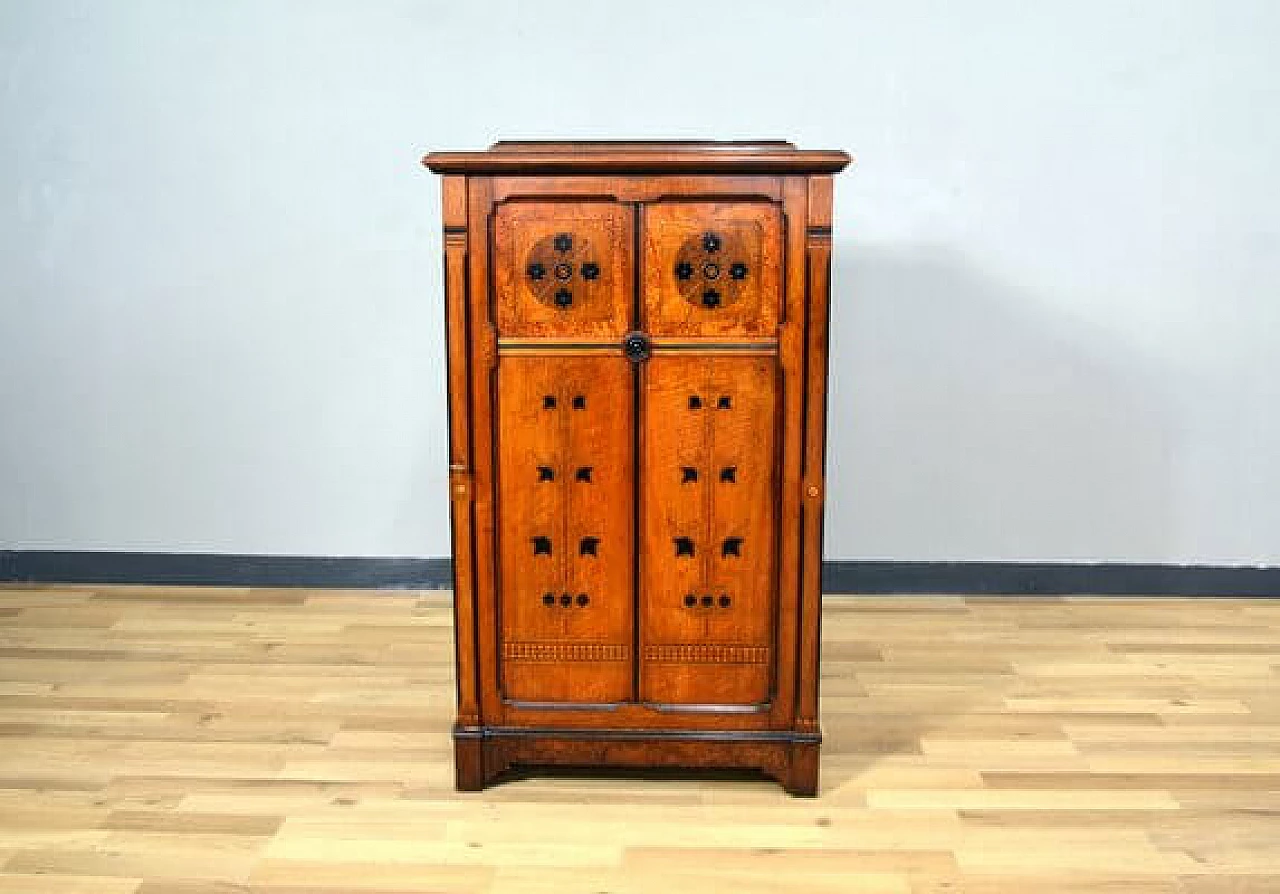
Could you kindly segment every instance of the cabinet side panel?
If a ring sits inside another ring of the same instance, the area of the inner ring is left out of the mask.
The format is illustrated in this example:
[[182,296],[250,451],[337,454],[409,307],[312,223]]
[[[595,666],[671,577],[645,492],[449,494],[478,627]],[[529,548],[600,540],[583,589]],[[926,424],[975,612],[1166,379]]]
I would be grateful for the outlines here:
[[787,177],[784,184],[785,284],[785,324],[781,327],[779,353],[783,374],[781,444],[782,457],[778,509],[780,519],[777,636],[778,650],[775,725],[787,728],[794,727],[798,671],[797,660],[799,645],[802,520],[801,491],[804,409],[806,309],[806,291],[805,222],[807,218],[807,180],[802,177]]
[[633,433],[633,368],[622,356],[547,351],[500,356],[498,367],[498,458],[501,661],[504,698],[522,702],[608,703],[629,700],[632,688],[632,632],[634,628]]
[[776,606],[776,485],[779,370],[776,355],[732,356],[676,352],[657,355],[645,365],[642,405],[642,500],[644,529],[642,539],[641,699],[658,704],[762,705],[770,700]]
[[447,176],[442,179],[442,221],[443,225],[445,317],[447,352],[447,383],[449,443],[452,560],[457,681],[457,724],[474,725],[480,721],[475,659],[474,551],[472,509],[473,489],[472,472],[467,293],[467,186],[464,176]]
[[491,722],[500,717],[501,703],[498,695],[497,660],[495,526],[494,447],[493,420],[496,333],[491,316],[489,265],[490,244],[489,235],[492,205],[490,180],[472,176],[467,182],[468,252],[468,294],[472,455],[471,475],[473,487],[472,513],[474,538],[475,674],[477,679],[482,721]]
[[819,728],[818,705],[820,672],[821,588],[825,486],[826,423],[827,415],[831,239],[833,185],[831,176],[813,176],[809,182],[809,204],[806,237],[807,279],[806,288],[809,323],[806,334],[807,342],[805,445],[803,477],[803,543],[801,589],[801,616],[797,729],[816,732]]

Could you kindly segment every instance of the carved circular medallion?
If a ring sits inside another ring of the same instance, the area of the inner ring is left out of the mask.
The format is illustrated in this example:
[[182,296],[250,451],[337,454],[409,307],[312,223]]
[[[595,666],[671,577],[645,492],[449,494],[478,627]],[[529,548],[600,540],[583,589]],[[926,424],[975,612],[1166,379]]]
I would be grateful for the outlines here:
[[749,256],[745,242],[733,233],[708,231],[685,239],[678,249],[672,271],[678,291],[691,304],[703,310],[714,311],[730,306],[738,301],[746,289],[751,274],[746,260]]
[[601,269],[589,240],[579,235],[563,232],[542,237],[531,249],[524,265],[526,285],[537,301],[545,305],[563,311],[578,307],[588,300],[593,283],[600,281]]

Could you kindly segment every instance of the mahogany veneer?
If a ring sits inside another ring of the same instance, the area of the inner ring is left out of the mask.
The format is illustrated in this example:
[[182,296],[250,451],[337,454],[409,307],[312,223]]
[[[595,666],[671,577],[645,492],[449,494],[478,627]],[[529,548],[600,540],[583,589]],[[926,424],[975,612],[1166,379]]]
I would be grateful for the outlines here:
[[516,765],[748,767],[769,773],[793,793],[813,795],[818,779],[818,678],[832,177],[850,161],[843,151],[807,151],[775,142],[501,142],[483,152],[436,152],[423,162],[443,177],[443,202],[458,710],[454,730],[457,787],[475,791]]

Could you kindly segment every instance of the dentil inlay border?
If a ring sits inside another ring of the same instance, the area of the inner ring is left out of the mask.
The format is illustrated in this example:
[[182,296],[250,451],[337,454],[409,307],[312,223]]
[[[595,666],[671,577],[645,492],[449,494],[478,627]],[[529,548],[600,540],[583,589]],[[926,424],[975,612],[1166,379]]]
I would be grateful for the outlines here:
[[707,663],[740,664],[766,664],[769,657],[769,647],[743,644],[650,644],[645,646],[642,654],[643,660],[651,662],[688,664]]
[[629,661],[630,650],[627,644],[613,643],[559,643],[507,642],[503,644],[502,656],[505,660],[514,661],[552,662],[569,661]]

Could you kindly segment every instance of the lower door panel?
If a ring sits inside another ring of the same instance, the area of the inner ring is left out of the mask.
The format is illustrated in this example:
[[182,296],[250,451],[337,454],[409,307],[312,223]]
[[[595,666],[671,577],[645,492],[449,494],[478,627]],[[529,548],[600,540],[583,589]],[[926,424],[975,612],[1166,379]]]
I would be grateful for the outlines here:
[[641,366],[641,598],[639,638],[640,699],[650,704],[762,706],[771,700],[774,662],[777,442],[779,368],[776,356],[683,352],[658,354]]
[[514,702],[604,704],[634,699],[634,367],[620,355],[547,353],[500,355],[497,377],[500,662],[503,697]]

